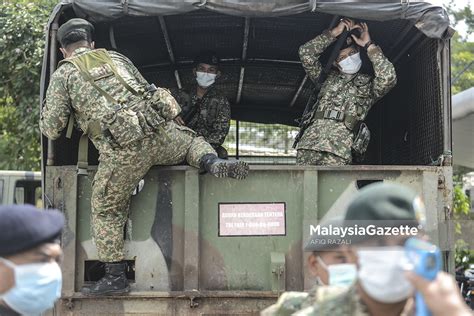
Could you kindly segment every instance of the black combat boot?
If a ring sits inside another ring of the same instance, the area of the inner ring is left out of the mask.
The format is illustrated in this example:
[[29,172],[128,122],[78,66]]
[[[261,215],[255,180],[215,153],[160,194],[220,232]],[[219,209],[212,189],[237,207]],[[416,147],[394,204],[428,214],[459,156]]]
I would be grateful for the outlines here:
[[241,180],[245,178],[248,174],[249,170],[248,164],[242,161],[238,161],[224,160],[219,158],[214,154],[205,154],[201,159],[201,167],[208,172],[213,175],[220,178],[225,177],[229,177]]
[[130,289],[125,273],[126,263],[120,262],[118,263],[105,263],[105,273],[104,277],[89,287],[83,287],[81,290],[82,294],[87,295],[117,295],[127,293],[131,290]]

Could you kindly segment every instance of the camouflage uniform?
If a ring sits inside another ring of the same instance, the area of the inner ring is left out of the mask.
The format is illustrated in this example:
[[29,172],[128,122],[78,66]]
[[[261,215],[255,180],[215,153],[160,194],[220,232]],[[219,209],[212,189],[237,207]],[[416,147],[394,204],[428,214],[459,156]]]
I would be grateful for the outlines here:
[[340,166],[347,165],[351,163],[351,161],[338,156],[329,152],[325,152],[303,149],[298,149],[297,152],[297,160],[298,164],[303,165],[321,165]]
[[217,89],[211,86],[205,95],[200,99],[196,93],[196,88],[191,89],[193,92],[189,94],[182,90],[173,94],[176,98],[178,102],[183,108],[183,112],[191,111],[191,107],[198,107],[197,111],[187,120],[187,126],[195,131],[199,136],[203,136],[215,149],[221,145],[222,145],[229,131],[230,126],[231,114],[230,104],[226,97],[220,94]]
[[[195,133],[188,128],[179,126],[172,121],[180,111],[180,107],[168,91],[159,88],[155,93],[144,93],[147,82],[131,62],[124,56],[115,52],[108,52],[118,72],[128,85],[141,92],[145,97],[134,95],[111,72],[107,65],[93,68],[92,73],[98,86],[123,104],[132,105],[135,110],[126,112],[139,122],[143,135],[141,139],[119,147],[105,132],[93,132],[95,120],[103,120],[107,118],[106,108],[110,106],[104,97],[81,74],[73,64],[65,63],[59,66],[52,76],[46,97],[46,102],[43,108],[40,123],[41,130],[49,139],[57,139],[65,127],[72,112],[79,128],[88,133],[90,139],[100,153],[98,169],[93,181],[91,202],[92,208],[92,222],[95,240],[100,260],[104,262],[117,262],[123,260],[123,228],[128,216],[130,196],[139,181],[153,165],[170,165],[180,163],[185,160],[194,167],[200,167],[200,158],[207,154],[215,154],[213,148],[201,137],[196,137]],[[88,48],[79,48],[74,51],[74,57],[93,52]],[[124,124],[122,133],[131,133]]]
[[[375,77],[359,73],[352,75],[344,74],[336,70],[330,72],[320,91],[318,98],[318,105],[314,107],[312,122],[306,130],[297,146],[298,153],[297,164],[328,164],[333,165],[350,164],[352,160],[351,149],[353,142],[354,133],[351,122],[336,119],[322,118],[320,114],[336,111],[344,113],[345,117],[361,121],[365,119],[372,105],[387,93],[396,83],[396,75],[394,67],[384,55],[378,46],[367,51],[375,72]],[[322,71],[322,66],[318,58],[336,38],[332,37],[328,31],[325,32],[300,47],[299,53],[302,64],[307,74],[314,82]],[[330,158],[320,158],[328,153],[335,155]]]
[[261,316],[288,316],[293,314],[298,311],[312,306],[318,302],[320,302],[335,296],[345,291],[346,287],[324,286],[316,286],[308,292],[286,292],[281,295],[276,303],[270,306],[261,312]]
[[[362,301],[357,292],[357,285],[355,284],[341,292],[340,288],[330,287],[325,297],[312,304],[312,306],[306,307],[292,314],[292,315],[297,316],[370,316],[367,306]],[[400,315],[401,316],[410,316],[414,315],[414,308],[413,299],[408,299]]]

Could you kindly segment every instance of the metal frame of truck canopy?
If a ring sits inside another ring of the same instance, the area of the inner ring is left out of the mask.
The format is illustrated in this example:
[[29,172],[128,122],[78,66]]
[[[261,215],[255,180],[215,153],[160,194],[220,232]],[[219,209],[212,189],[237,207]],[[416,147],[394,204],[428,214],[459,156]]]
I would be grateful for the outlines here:
[[[77,177],[76,171],[78,132],[69,141],[63,136],[53,142],[42,139],[42,161],[45,201],[66,213],[67,226],[62,238],[65,256],[63,267],[63,298],[57,306],[59,312],[73,315],[139,313],[146,315],[211,315],[255,313],[272,303],[281,290],[307,290],[316,282],[306,271],[302,245],[309,239],[305,228],[326,215],[341,212],[359,187],[375,181],[391,181],[405,184],[420,192],[427,206],[427,222],[434,239],[446,249],[452,244],[450,227],[452,191],[450,77],[449,22],[444,9],[426,3],[390,2],[361,3],[356,1],[201,1],[78,1],[62,1],[54,10],[49,21],[41,81],[41,98],[43,102],[50,75],[56,67],[59,56],[56,39],[58,26],[75,16],[89,18],[96,26],[96,46],[117,50],[131,58],[148,80],[170,88],[184,86],[193,80],[190,75],[192,56],[203,46],[215,45],[223,60],[223,79],[220,86],[230,99],[234,120],[294,125],[293,119],[301,114],[311,89],[297,56],[298,46],[311,39],[336,20],[341,12],[350,17],[367,20],[374,38],[395,64],[399,84],[371,110],[368,120],[374,135],[366,165],[339,167],[251,166],[252,174],[244,182],[216,179],[187,166],[155,167],[146,175],[144,191],[132,198],[130,216],[125,235],[126,252],[134,292],[125,297],[85,298],[77,292],[84,283],[98,277],[95,265],[97,256],[90,232],[90,190],[97,163],[97,153],[90,149],[88,177]],[[285,236],[220,237],[219,204],[264,203],[285,203]],[[453,253],[445,252],[445,269],[453,270]]]

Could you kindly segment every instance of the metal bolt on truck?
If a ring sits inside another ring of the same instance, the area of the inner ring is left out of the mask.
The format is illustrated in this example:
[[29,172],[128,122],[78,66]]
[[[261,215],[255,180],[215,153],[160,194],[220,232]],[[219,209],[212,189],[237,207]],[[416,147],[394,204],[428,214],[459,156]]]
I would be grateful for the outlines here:
[[[42,137],[42,181],[45,206],[63,211],[67,218],[67,228],[62,235],[65,257],[62,265],[64,277],[62,297],[55,310],[60,315],[236,315],[255,314],[274,302],[283,290],[301,291],[310,289],[315,282],[305,268],[306,256],[302,249],[310,234],[310,226],[328,214],[341,214],[354,193],[368,183],[383,181],[405,184],[421,194],[427,209],[426,226],[433,241],[447,251],[452,242],[453,231],[446,225],[451,217],[452,184],[450,66],[450,38],[452,34],[446,12],[441,8],[424,2],[400,1],[332,1],[314,0],[248,1],[232,0],[170,1],[114,0],[105,1],[65,0],[56,6],[49,19],[41,80],[41,100],[44,100],[50,77],[61,59],[56,38],[58,27],[73,17],[85,18],[95,25],[95,46],[120,52],[130,58],[149,82],[161,87],[176,89],[192,83],[193,57],[202,49],[215,49],[220,56],[223,76],[217,83],[231,103],[233,124],[227,143],[232,159],[242,159],[250,163],[250,174],[246,180],[218,179],[185,165],[167,167],[155,166],[146,174],[144,189],[132,197],[129,218],[124,233],[128,277],[133,291],[127,296],[85,297],[79,291],[83,284],[100,279],[104,272],[98,260],[90,228],[91,183],[98,163],[98,153],[91,144],[87,153],[78,158],[80,132],[74,129],[71,140],[63,135],[55,142]],[[344,16],[367,22],[372,38],[395,66],[398,84],[371,109],[366,122],[373,135],[365,158],[361,163],[342,167],[295,166],[293,153],[281,144],[286,136],[294,136],[295,119],[301,116],[312,90],[312,83],[305,74],[298,56],[298,48]],[[444,269],[453,270],[453,253],[443,251]],[[265,218],[246,226],[239,213]],[[79,175],[76,168],[78,160],[83,164],[87,161],[86,171]],[[275,133],[276,126],[288,128],[287,135]]]

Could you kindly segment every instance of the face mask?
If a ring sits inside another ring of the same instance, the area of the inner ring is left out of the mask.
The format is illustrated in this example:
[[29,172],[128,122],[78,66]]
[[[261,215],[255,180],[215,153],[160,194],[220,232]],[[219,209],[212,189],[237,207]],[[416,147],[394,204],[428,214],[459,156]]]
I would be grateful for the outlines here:
[[359,268],[358,279],[362,287],[367,294],[374,299],[383,303],[394,303],[403,301],[413,294],[414,289],[410,282],[404,276],[404,267],[407,261],[404,248],[400,246],[395,246],[391,247],[367,248],[357,251],[359,263]]
[[338,63],[341,68],[341,72],[348,74],[353,74],[357,73],[360,69],[362,65],[362,62],[360,57],[360,53],[356,53],[347,57]]
[[[356,278],[357,274],[357,269],[355,264],[336,264],[326,265],[322,259],[318,255],[317,260],[325,270],[328,271],[329,279],[329,285],[334,286],[349,286],[353,283]],[[324,284],[319,277],[318,278],[318,283]]]
[[6,259],[0,258],[3,262],[14,270],[15,286],[0,297],[11,309],[23,315],[38,315],[54,306],[54,302],[61,296],[62,274],[59,266],[56,262],[27,264],[17,265]]
[[196,78],[197,82],[201,87],[206,88],[212,85],[215,81],[217,75],[215,74],[208,73],[204,72],[196,72]]

